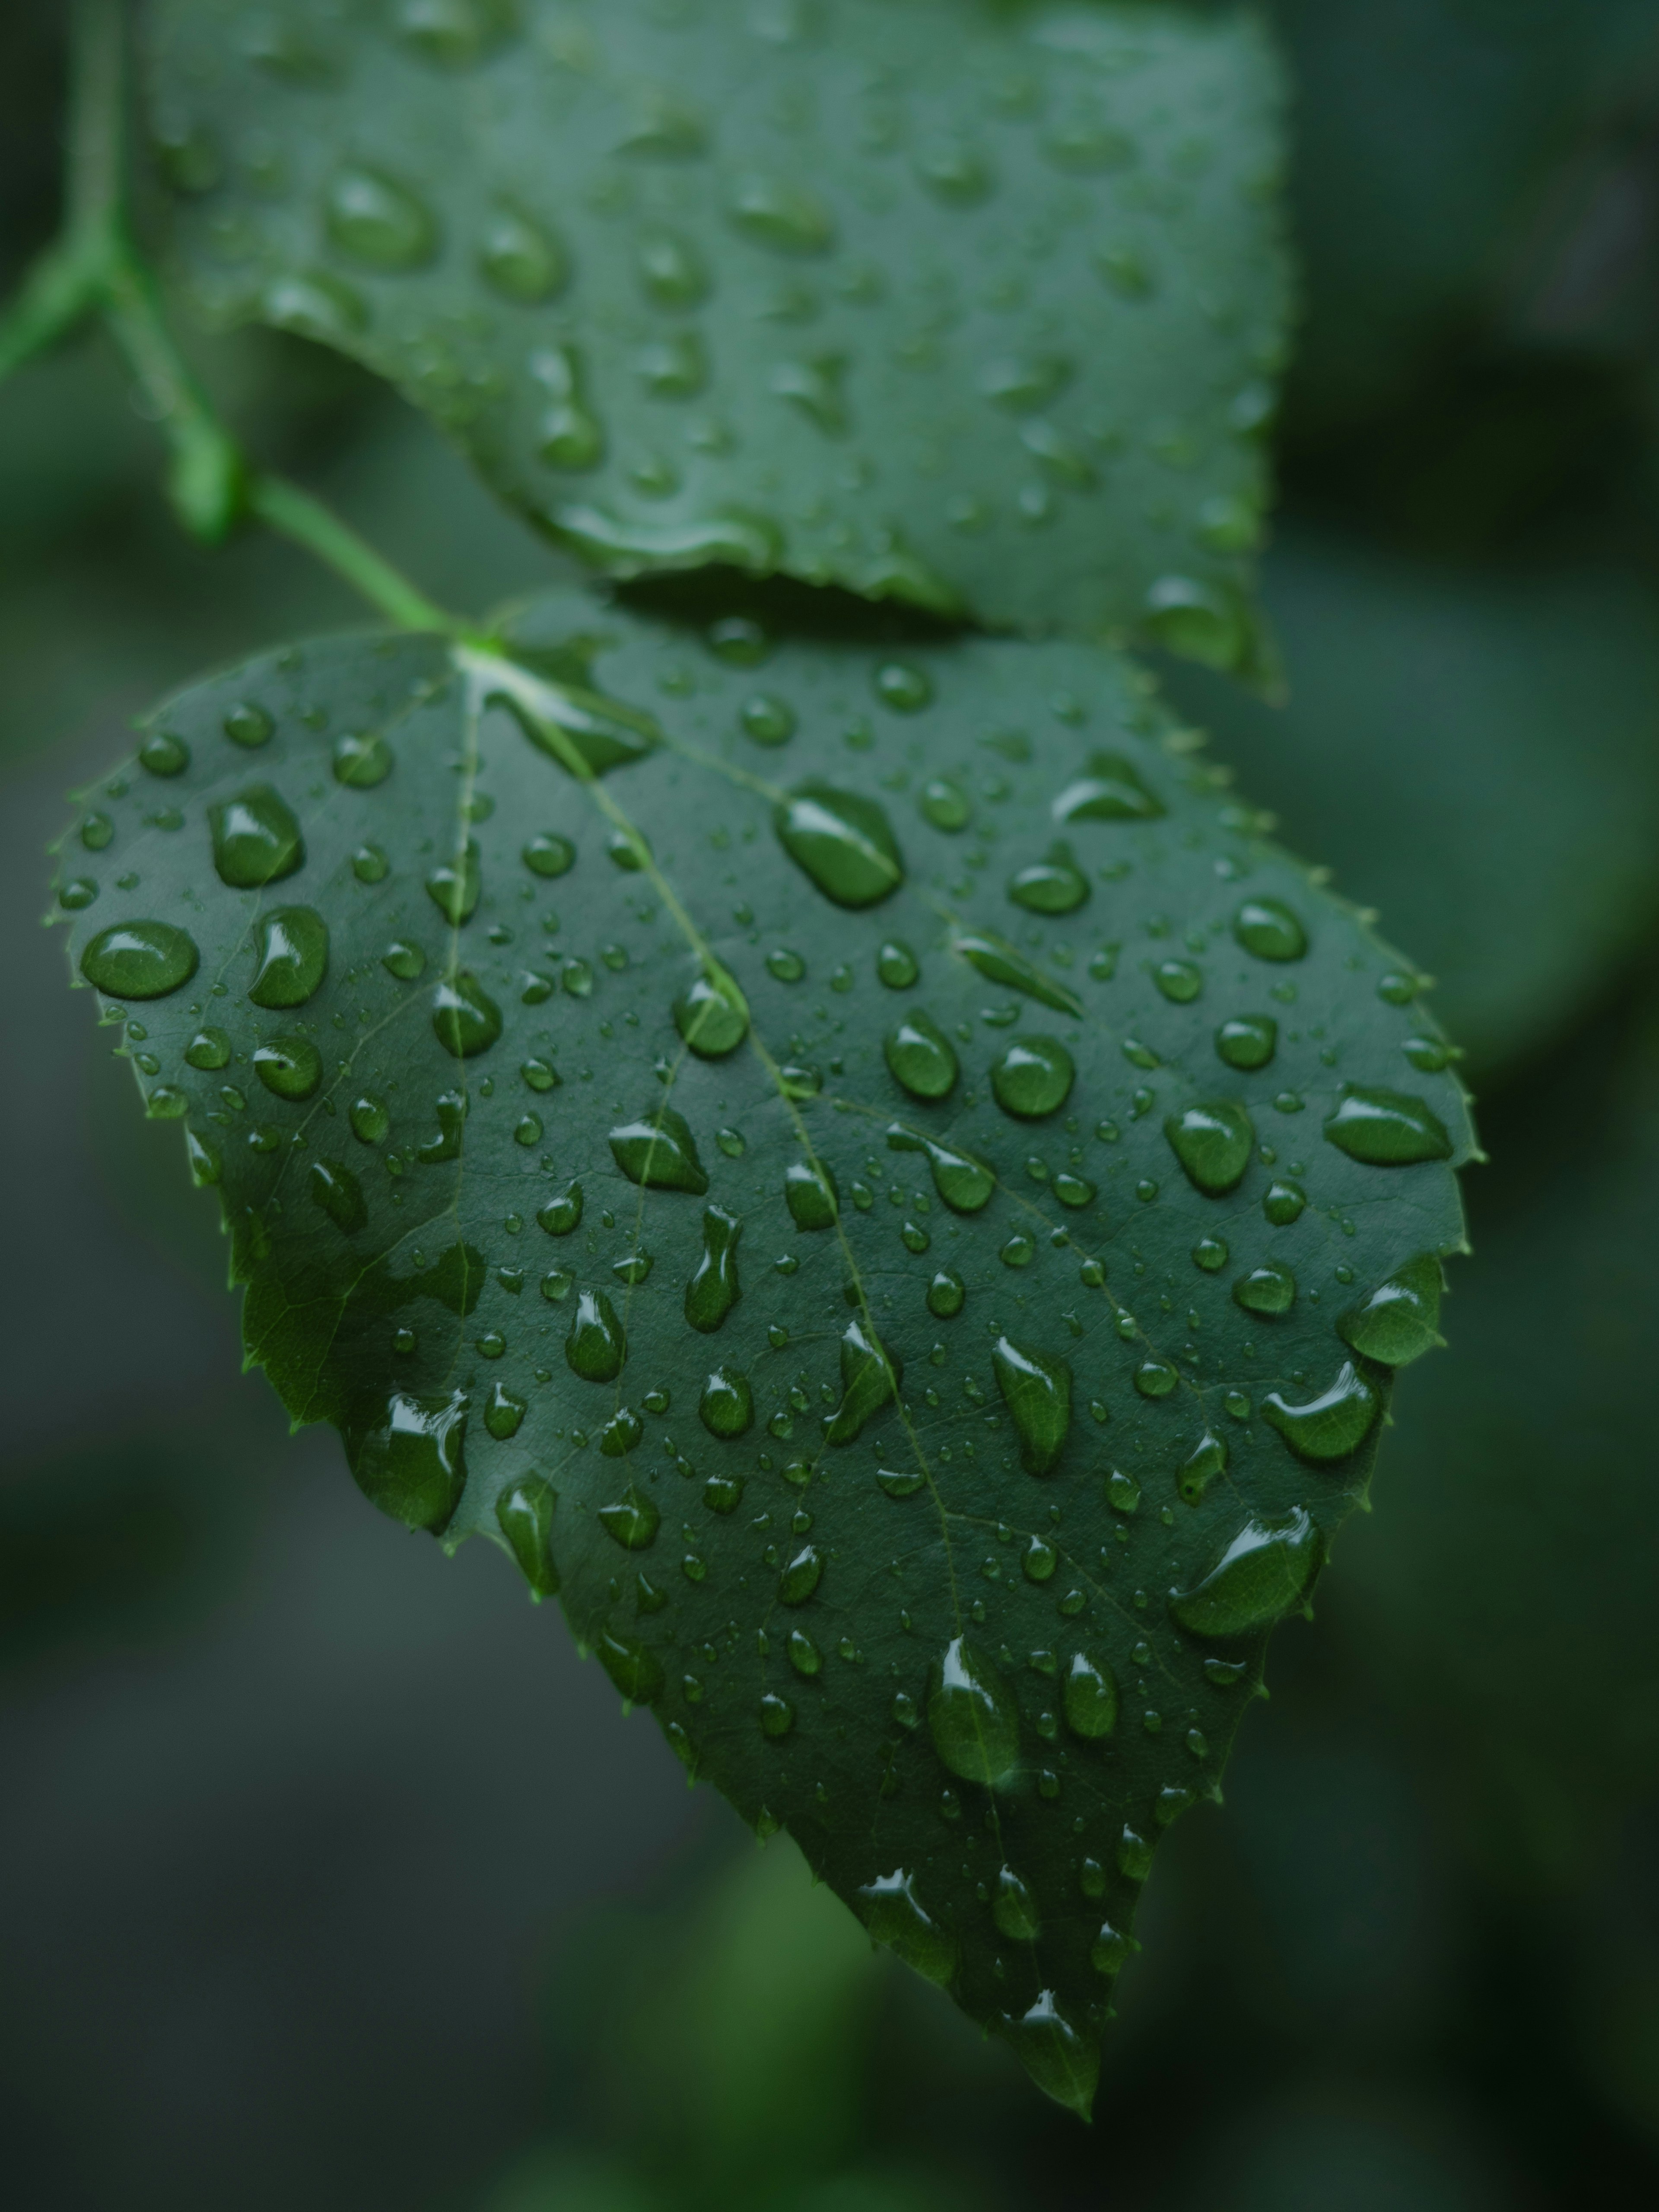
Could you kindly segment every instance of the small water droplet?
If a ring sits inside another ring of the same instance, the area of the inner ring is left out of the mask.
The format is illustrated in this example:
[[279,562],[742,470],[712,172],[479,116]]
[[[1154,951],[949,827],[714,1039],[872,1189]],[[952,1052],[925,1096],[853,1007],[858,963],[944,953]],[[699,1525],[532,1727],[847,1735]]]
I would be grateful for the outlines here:
[[645,1117],[615,1127],[609,1133],[609,1146],[618,1167],[631,1181],[641,1187],[706,1194],[708,1186],[691,1131],[682,1115],[664,1104]]
[[719,1328],[741,1295],[737,1268],[737,1247],[742,1227],[741,1218],[718,1206],[707,1208],[702,1217],[703,1253],[684,1294],[684,1317],[693,1328],[705,1334]]
[[570,840],[556,833],[539,833],[529,840],[522,848],[522,857],[526,866],[535,874],[544,878],[556,878],[568,872],[576,859],[576,848]]
[[482,888],[482,868],[477,842],[469,836],[460,852],[439,864],[426,878],[425,890],[447,922],[458,927],[468,921],[477,908]]
[[719,1367],[708,1373],[699,1401],[698,1415],[711,1435],[726,1441],[746,1433],[754,1419],[752,1390],[747,1376]]
[[931,1669],[927,1707],[930,1732],[937,1752],[946,1768],[963,1779],[993,1786],[1007,1778],[1018,1758],[1019,1723],[1017,1704],[991,1659],[963,1637],[954,1639]]
[[896,1123],[889,1125],[885,1136],[890,1150],[924,1152],[927,1156],[936,1189],[943,1201],[954,1211],[965,1213],[981,1211],[996,1189],[994,1173],[985,1163],[957,1149]]
[[156,731],[148,733],[139,745],[137,756],[140,763],[148,773],[161,778],[170,778],[183,773],[191,762],[190,748],[183,738],[172,732]]
[[501,1010],[469,971],[459,970],[437,985],[433,1001],[432,1028],[441,1045],[456,1059],[471,1058],[490,1048],[501,1037],[503,1024]]
[[1007,884],[1007,895],[1012,902],[1029,911],[1046,915],[1064,915],[1074,911],[1091,896],[1088,879],[1075,863],[1069,845],[1059,842],[1051,847],[1046,858],[1016,872]]
[[1234,937],[1242,947],[1261,959],[1285,963],[1303,957],[1307,950],[1306,933],[1297,915],[1283,902],[1269,897],[1247,899],[1238,908],[1232,924]]
[[501,202],[487,217],[477,246],[477,265],[482,277],[501,295],[519,304],[542,304],[556,295],[568,279],[568,260],[561,242],[549,227],[507,202]]
[[1013,1042],[991,1066],[991,1083],[998,1103],[1007,1113],[1025,1119],[1041,1118],[1057,1111],[1070,1094],[1076,1071],[1069,1052],[1057,1039],[1041,1036],[1027,1036]]
[[1264,1214],[1271,1224],[1277,1226],[1287,1226],[1298,1218],[1307,1205],[1306,1193],[1300,1185],[1293,1182],[1275,1179],[1264,1196],[1262,1203]]
[[1005,1334],[994,1346],[992,1358],[998,1384],[1019,1437],[1022,1464],[1028,1474],[1037,1476],[1050,1474],[1060,1458],[1071,1425],[1072,1374],[1068,1363],[1017,1345]]
[[952,1318],[962,1311],[965,1300],[965,1287],[960,1276],[949,1270],[941,1270],[933,1276],[927,1294],[928,1310],[938,1318]]
[[614,1686],[627,1702],[650,1705],[660,1696],[665,1683],[661,1668],[655,1657],[641,1643],[605,1632],[598,1638],[595,1651]]
[[1219,1025],[1215,1035],[1215,1048],[1219,1057],[1229,1066],[1243,1071],[1254,1071],[1269,1064],[1274,1054],[1277,1040],[1277,1023],[1272,1017],[1253,1014],[1232,1018]]
[[1146,785],[1134,764],[1122,755],[1098,751],[1091,757],[1086,773],[1066,787],[1052,803],[1051,812],[1055,822],[1104,821],[1149,821],[1161,817],[1166,810]]
[[1235,1279],[1232,1288],[1233,1301],[1246,1311],[1262,1316],[1277,1317],[1290,1312],[1297,1293],[1294,1273],[1281,1261],[1268,1260]]
[[378,732],[342,733],[332,748],[332,770],[337,781],[349,789],[364,790],[376,787],[391,775],[395,760],[390,746]]
[[1165,1137],[1192,1185],[1202,1193],[1212,1197],[1224,1195],[1237,1185],[1248,1167],[1255,1138],[1254,1127],[1243,1104],[1225,1101],[1192,1105],[1164,1121]]
[[931,1100],[945,1097],[955,1084],[958,1071],[957,1055],[945,1036],[926,1012],[914,1008],[884,1039],[884,1054],[890,1073],[900,1085],[914,1097]]
[[1117,1684],[1108,1663],[1081,1650],[1073,1656],[1066,1672],[1063,1688],[1063,1707],[1066,1723],[1073,1733],[1085,1740],[1094,1741],[1111,1735],[1117,1723],[1119,1703]]
[[832,1228],[838,1216],[838,1190],[833,1173],[823,1164],[797,1161],[786,1170],[784,1193],[790,1214],[799,1230],[811,1231]]
[[214,805],[209,811],[215,866],[222,881],[234,889],[258,888],[293,873],[305,860],[305,845],[298,822],[284,801],[269,786],[254,786],[237,797]]
[[636,1551],[648,1548],[654,1541],[660,1522],[660,1513],[653,1503],[631,1486],[622,1499],[598,1509],[596,1517],[612,1540],[625,1550]]
[[584,1291],[580,1293],[565,1345],[566,1360],[573,1373],[594,1383],[612,1381],[620,1373],[628,1352],[625,1334],[607,1296],[602,1291]]
[[835,222],[830,210],[813,192],[775,176],[750,173],[738,178],[732,189],[726,208],[729,222],[743,236],[779,252],[797,256],[814,256],[827,252],[835,239]]
[[325,221],[331,240],[343,252],[363,265],[377,270],[407,271],[426,264],[437,251],[437,229],[431,213],[414,192],[377,169],[350,163],[337,170],[329,182],[325,199]]
[[556,1494],[542,1477],[530,1475],[519,1479],[500,1492],[495,1507],[496,1519],[512,1553],[534,1595],[538,1599],[558,1594],[561,1582],[551,1553],[551,1533]]
[[935,828],[954,834],[964,829],[971,819],[972,807],[967,794],[955,781],[946,776],[935,776],[926,781],[920,793],[918,804],[924,818]]
[[234,703],[225,714],[222,724],[224,733],[234,743],[250,750],[256,749],[266,744],[274,733],[275,725],[272,717],[257,702],[244,701]]
[[1387,1089],[1355,1087],[1348,1091],[1322,1126],[1326,1139],[1358,1163],[1378,1165],[1401,1165],[1450,1158],[1452,1145],[1444,1124],[1422,1098]]
[[896,1364],[860,1321],[852,1322],[844,1331],[839,1352],[843,1396],[834,1413],[825,1417],[823,1425],[826,1443],[836,1447],[854,1443],[870,1419],[896,1397],[898,1380]]

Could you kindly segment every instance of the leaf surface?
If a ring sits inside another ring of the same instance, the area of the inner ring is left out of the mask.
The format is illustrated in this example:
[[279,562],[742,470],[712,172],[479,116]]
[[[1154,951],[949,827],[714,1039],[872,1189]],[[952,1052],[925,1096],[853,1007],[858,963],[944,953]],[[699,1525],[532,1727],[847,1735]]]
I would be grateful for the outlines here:
[[178,243],[202,304],[219,321],[264,318],[338,345],[392,380],[461,441],[500,492],[590,558],[617,572],[724,562],[1024,627],[1133,625],[1218,665],[1247,665],[1258,651],[1243,596],[1266,482],[1259,441],[1281,354],[1286,293],[1271,198],[1279,153],[1277,76],[1258,27],[1243,15],[842,0],[833,6],[653,8],[639,0],[495,11],[483,0],[439,10],[363,5],[289,11],[280,35],[234,4],[169,0],[153,12],[155,129],[178,195]]
[[1158,1837],[1216,1784],[1273,1621],[1305,1601],[1333,1534],[1363,1493],[1396,1364],[1433,1342],[1439,1259],[1462,1238],[1453,1170],[1472,1144],[1461,1091],[1403,964],[1252,825],[1130,662],[1097,647],[883,632],[775,641],[739,609],[705,628],[567,592],[521,612],[510,659],[414,636],[344,637],[283,650],[194,687],[158,711],[131,762],[88,795],[58,878],[78,973],[100,985],[154,1114],[176,1115],[227,1212],[247,1345],[296,1419],[334,1421],[367,1493],[409,1525],[502,1543],[631,1699],[653,1705],[678,1753],[765,1833],[781,1823],[872,1930],[1010,2041],[1049,2094],[1087,2110],[1108,1998]]

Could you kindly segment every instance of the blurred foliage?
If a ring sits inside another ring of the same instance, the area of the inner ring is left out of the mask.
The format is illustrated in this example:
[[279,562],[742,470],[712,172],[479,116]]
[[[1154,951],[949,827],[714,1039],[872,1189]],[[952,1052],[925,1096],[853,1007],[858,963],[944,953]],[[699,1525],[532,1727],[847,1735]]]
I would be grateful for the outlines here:
[[[1469,1181],[1474,1257],[1454,1273],[1444,1354],[1407,1378],[1365,1522],[1344,1536],[1313,1627],[1287,1631],[1231,1773],[1227,1808],[1179,1828],[1150,1895],[1091,2136],[1043,2109],[938,1997],[890,1968],[777,1843],[763,1854],[714,1820],[690,1847],[673,1762],[527,1614],[497,1629],[507,1571],[384,1552],[357,1572],[348,1487],[281,1439],[258,1385],[230,1386],[219,1257],[165,1134],[140,1126],[33,922],[46,876],[17,861],[57,823],[59,796],[143,701],[219,656],[358,611],[280,548],[246,540],[216,558],[181,544],[161,507],[152,441],[100,348],[78,349],[0,393],[1,883],[28,1047],[0,1092],[13,1192],[4,1332],[9,1448],[0,1487],[0,1759],[18,1796],[0,1848],[0,2112],[15,2193],[34,2212],[464,2207],[470,2212],[698,2212],[705,2203],[853,2212],[1100,2203],[1107,2143],[1115,2208],[1467,2212],[1650,2205],[1659,2187],[1659,1662],[1645,1626],[1655,1553],[1650,1445],[1656,1208],[1655,381],[1659,28],[1642,0],[1279,0],[1299,88],[1297,190],[1308,319],[1280,441],[1285,509],[1267,580],[1293,694],[1279,713],[1183,675],[1179,700],[1301,847],[1439,977],[1448,1023],[1469,1047],[1492,1164]],[[201,353],[252,445],[314,483],[434,589],[473,605],[558,573],[439,446],[359,380],[291,342]],[[15,269],[52,222],[58,14],[41,0],[0,20],[0,266]]]

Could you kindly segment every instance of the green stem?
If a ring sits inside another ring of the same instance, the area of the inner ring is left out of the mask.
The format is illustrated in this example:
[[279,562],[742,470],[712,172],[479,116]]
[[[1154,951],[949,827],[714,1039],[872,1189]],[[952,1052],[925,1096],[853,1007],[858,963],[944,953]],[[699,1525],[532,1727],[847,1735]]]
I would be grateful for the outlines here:
[[263,474],[253,477],[246,489],[248,510],[271,529],[301,547],[332,569],[400,628],[467,635],[465,626],[430,600],[338,517],[295,484],[277,476]]

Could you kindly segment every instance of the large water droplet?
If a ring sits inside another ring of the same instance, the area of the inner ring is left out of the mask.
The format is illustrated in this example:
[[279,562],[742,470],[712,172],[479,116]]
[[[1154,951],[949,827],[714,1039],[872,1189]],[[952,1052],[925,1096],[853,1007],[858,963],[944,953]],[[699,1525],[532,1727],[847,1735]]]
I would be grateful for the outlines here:
[[703,1059],[720,1059],[738,1048],[749,1032],[750,1014],[745,998],[735,979],[722,965],[712,960],[675,1002],[673,1012],[677,1029],[692,1051]]
[[1060,842],[1051,847],[1046,859],[1018,871],[1006,885],[1011,901],[1030,911],[1047,915],[1065,915],[1081,906],[1090,896],[1089,881],[1076,865],[1069,846]]
[[1030,1035],[1014,1041],[991,1066],[991,1083],[998,1104],[1007,1113],[1025,1119],[1041,1118],[1057,1111],[1069,1096],[1075,1076],[1074,1064],[1066,1048],[1056,1038]]
[[740,176],[732,187],[727,205],[728,220],[744,236],[775,251],[793,255],[811,256],[826,252],[835,239],[835,222],[830,210],[816,195],[781,178],[753,173]]
[[839,1352],[843,1397],[835,1412],[823,1419],[825,1443],[835,1447],[854,1442],[869,1420],[896,1397],[899,1376],[898,1364],[860,1321],[854,1321],[844,1331]]
[[322,1059],[315,1045],[304,1037],[285,1036],[270,1040],[257,1048],[252,1057],[255,1072],[264,1086],[275,1095],[289,1101],[301,1101],[312,1096],[319,1087],[322,1073]]
[[1206,1431],[1183,1462],[1177,1475],[1177,1487],[1182,1500],[1190,1506],[1200,1503],[1212,1480],[1226,1468],[1227,1448],[1224,1439]]
[[798,787],[775,811],[775,829],[785,849],[824,895],[846,908],[862,908],[885,899],[903,881],[904,862],[884,811],[877,802],[816,781]]
[[652,1705],[660,1696],[665,1682],[660,1664],[641,1643],[607,1632],[600,1636],[594,1649],[613,1685],[629,1704]]
[[255,973],[247,994],[254,1004],[270,1010],[289,1010],[306,1003],[320,987],[327,969],[330,942],[328,928],[321,915],[307,907],[282,908],[260,917],[257,928]]
[[913,988],[920,976],[919,963],[910,947],[900,940],[888,939],[880,946],[877,957],[877,971],[880,981],[890,988],[899,990]]
[[719,1206],[707,1207],[702,1217],[703,1254],[687,1286],[684,1297],[684,1317],[694,1328],[708,1334],[719,1328],[741,1295],[737,1267],[737,1247],[742,1227],[740,1218]]
[[1293,1406],[1277,1390],[1264,1397],[1261,1407],[1262,1417],[1284,1437],[1297,1456],[1322,1464],[1347,1457],[1364,1441],[1381,1410],[1380,1395],[1352,1363],[1344,1362],[1331,1386],[1314,1399]]
[[957,1212],[978,1212],[989,1200],[996,1188],[994,1173],[986,1164],[969,1153],[894,1122],[886,1130],[887,1145],[890,1150],[924,1152],[927,1158],[937,1192],[945,1203]]
[[482,870],[477,841],[468,836],[461,851],[441,862],[426,877],[426,890],[447,922],[458,927],[470,919],[477,904],[482,887]]
[[275,725],[271,716],[257,702],[244,701],[234,704],[224,714],[222,726],[227,737],[238,744],[251,750],[264,745],[274,733]]
[[725,1441],[746,1433],[754,1419],[752,1389],[747,1376],[719,1367],[708,1373],[699,1401],[699,1416],[709,1433]]
[[395,1393],[365,1419],[347,1425],[346,1443],[353,1475],[366,1495],[382,1511],[411,1528],[441,1529],[451,1518],[465,1485],[465,1439],[467,1400],[458,1391],[449,1396],[425,1397]]
[[1242,947],[1262,959],[1281,963],[1301,958],[1307,951],[1307,937],[1297,915],[1281,901],[1269,897],[1247,899],[1239,907],[1233,921],[1233,934]]
[[811,1231],[832,1228],[838,1216],[838,1190],[833,1173],[824,1164],[803,1162],[793,1163],[785,1172],[784,1193],[790,1214],[799,1230]]
[[1338,1331],[1355,1352],[1389,1367],[1403,1367],[1444,1340],[1437,1331],[1442,1282],[1440,1261],[1428,1254],[1408,1261],[1338,1320]]
[[312,1201],[343,1234],[356,1235],[368,1224],[368,1208],[360,1181],[349,1169],[336,1160],[320,1159],[312,1163],[307,1176],[307,1190]]
[[195,942],[185,931],[161,921],[141,920],[112,926],[95,935],[84,948],[80,963],[82,975],[97,990],[126,1000],[148,1000],[164,996],[182,987],[197,971],[199,956]]
[[958,1954],[956,1939],[923,1909],[916,1895],[914,1875],[901,1868],[857,1889],[854,1902],[872,1938],[892,1950],[905,1963],[941,1988],[947,1986],[955,1974]]
[[305,860],[305,846],[298,821],[284,801],[269,786],[256,786],[237,797],[214,805],[209,810],[215,866],[222,883],[235,889],[258,888],[291,874]]
[[431,213],[416,194],[380,171],[352,163],[337,170],[329,182],[325,201],[325,221],[330,237],[342,252],[365,266],[379,270],[406,271],[429,262],[437,249],[437,228]]
[[379,732],[349,732],[343,733],[335,742],[332,750],[332,770],[337,781],[349,789],[365,790],[377,787],[392,772],[395,761],[391,747]]
[[546,1203],[537,1213],[538,1223],[548,1235],[562,1237],[571,1233],[580,1224],[583,1210],[583,1191],[580,1182],[572,1182]]
[[660,1514],[654,1503],[631,1486],[623,1499],[599,1509],[596,1517],[613,1540],[629,1551],[647,1549],[653,1543],[660,1522]]
[[1040,1924],[1036,1900],[1027,1883],[1006,1864],[999,1871],[992,1893],[992,1916],[998,1931],[1010,1942],[1027,1942],[1036,1939]]
[[556,833],[540,833],[528,840],[522,850],[522,857],[527,867],[535,874],[544,878],[556,878],[568,872],[576,859],[576,848],[570,840]]
[[1086,774],[1066,786],[1052,803],[1051,813],[1057,822],[1152,820],[1162,816],[1165,808],[1146,787],[1135,766],[1122,755],[1098,751],[1091,757]]
[[988,932],[961,932],[953,938],[951,949],[988,979],[1006,988],[1016,989],[1052,1009],[1079,1018],[1084,1012],[1081,1002],[1069,988],[1038,968],[1006,940]]
[[1446,1127],[1422,1098],[1387,1089],[1356,1087],[1350,1090],[1323,1124],[1325,1139],[1357,1162],[1379,1165],[1407,1164],[1449,1158],[1452,1147]]
[[1251,1520],[1234,1540],[1216,1565],[1191,1592],[1171,1592],[1169,1609],[1178,1625],[1193,1634],[1217,1639],[1252,1635],[1270,1627],[1302,1601],[1320,1564],[1321,1546],[1318,1533],[1307,1512],[1298,1506],[1280,1519]]
[[1244,1310],[1265,1317],[1279,1317],[1290,1311],[1297,1293],[1295,1275],[1281,1261],[1269,1260],[1236,1279],[1232,1287],[1233,1300]]
[[1119,1705],[1117,1686],[1110,1666],[1085,1651],[1075,1653],[1066,1673],[1063,1688],[1063,1705],[1066,1723],[1074,1734],[1088,1741],[1109,1737],[1115,1729]]
[[953,1640],[931,1670],[927,1703],[928,1726],[937,1751],[947,1769],[963,1778],[994,1787],[1014,1770],[1018,1757],[1019,1719],[1015,1699],[988,1656],[962,1636]]
[[614,1380],[621,1370],[627,1355],[626,1334],[608,1297],[603,1291],[584,1291],[580,1293],[565,1345],[566,1362],[574,1374],[589,1382],[604,1382]]
[[539,1476],[531,1475],[519,1479],[502,1491],[496,1501],[495,1512],[503,1536],[537,1600],[558,1594],[561,1581],[551,1553],[551,1536],[556,1497],[550,1485]]
[[993,1347],[992,1360],[997,1381],[1019,1437],[1022,1464],[1028,1474],[1040,1477],[1051,1472],[1060,1458],[1071,1424],[1072,1373],[1068,1363],[1018,1345],[1004,1334]]
[[147,733],[138,747],[137,757],[140,763],[148,773],[161,778],[170,778],[183,773],[189,764],[191,757],[189,747],[182,738],[173,732],[158,730]]
[[690,1128],[679,1112],[664,1104],[640,1120],[614,1127],[609,1133],[610,1148],[619,1169],[634,1182],[646,1188],[706,1194],[708,1185]]
[[778,1588],[779,1602],[793,1607],[798,1607],[808,1601],[816,1591],[822,1577],[823,1563],[821,1553],[815,1546],[809,1544],[803,1547],[781,1571]]
[[1100,2058],[1098,2044],[1078,2031],[1064,2015],[1052,1990],[1044,1990],[1024,2015],[1015,2020],[1006,2015],[1001,2031],[1014,2049],[1036,2085],[1050,2097],[1085,2119],[1089,2118],[1098,2080]]
[[1241,1071],[1254,1071],[1269,1064],[1274,1054],[1277,1040],[1277,1023],[1272,1017],[1253,1014],[1230,1018],[1219,1024],[1214,1038],[1218,1055],[1230,1066]]
[[460,969],[440,983],[434,995],[432,1024],[436,1038],[447,1051],[458,1059],[472,1057],[486,1050],[500,1038],[503,1024],[501,1012],[469,971]]
[[884,1052],[890,1071],[904,1089],[916,1097],[931,1100],[945,1097],[955,1084],[958,1072],[957,1056],[948,1040],[927,1012],[915,1008],[884,1039]]
[[581,362],[575,349],[567,343],[544,348],[531,357],[530,373],[549,396],[534,428],[538,451],[543,460],[556,470],[579,472],[594,469],[604,458],[606,442],[604,426],[586,400]]
[[507,203],[501,204],[489,216],[477,247],[477,260],[481,276],[502,296],[524,305],[538,304],[553,298],[568,279],[568,262],[560,241],[548,227]]
[[1164,1121],[1164,1134],[1186,1175],[1196,1188],[1208,1196],[1222,1196],[1239,1184],[1248,1166],[1254,1139],[1254,1128],[1245,1108],[1237,1102],[1221,1101],[1192,1105]]

